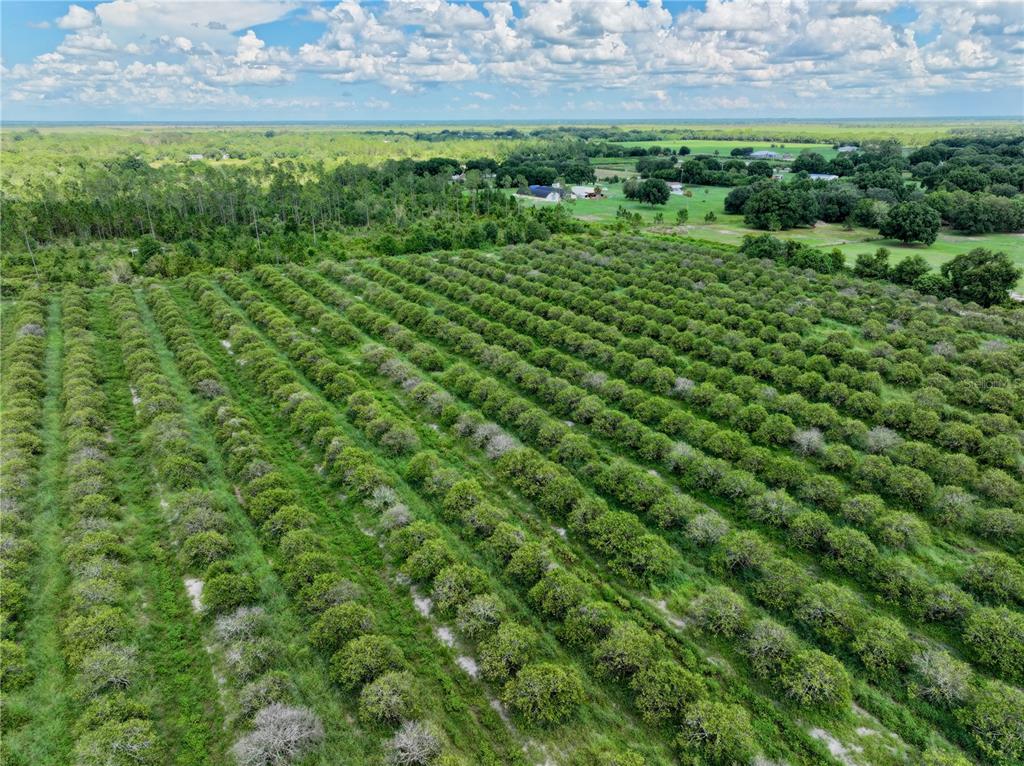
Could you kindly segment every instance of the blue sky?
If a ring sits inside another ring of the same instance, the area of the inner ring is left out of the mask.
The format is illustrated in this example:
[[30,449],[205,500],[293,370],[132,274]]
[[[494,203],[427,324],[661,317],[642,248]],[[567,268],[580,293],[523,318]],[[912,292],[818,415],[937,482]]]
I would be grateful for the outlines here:
[[2,5],[2,81],[0,98],[3,120],[546,120],[801,117],[1024,116],[1024,4],[1018,0],[965,2],[878,0],[703,0],[687,2],[620,0],[500,0],[464,3],[430,0],[310,3],[285,0],[116,0],[94,3],[4,1]]

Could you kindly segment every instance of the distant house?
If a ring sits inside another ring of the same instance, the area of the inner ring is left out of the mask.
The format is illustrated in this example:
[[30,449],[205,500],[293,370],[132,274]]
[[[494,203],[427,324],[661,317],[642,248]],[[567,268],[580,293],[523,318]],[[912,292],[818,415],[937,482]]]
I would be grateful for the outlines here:
[[684,190],[682,182],[668,182],[669,189],[671,194],[678,195],[682,195]]
[[846,145],[838,147],[837,152],[840,153],[850,153],[859,151],[859,147],[850,145]]
[[226,160],[230,159],[230,154],[226,153],[222,153],[221,158],[222,160]]
[[807,175],[811,180],[834,181],[840,177],[834,174],[811,173]]
[[203,154],[189,154],[188,158],[192,161],[196,161],[205,159]]
[[451,181],[454,183],[463,183],[466,179],[465,172],[462,172],[451,175]]
[[749,156],[751,159],[758,160],[778,160],[782,159],[782,155],[777,152],[766,150],[753,151]]

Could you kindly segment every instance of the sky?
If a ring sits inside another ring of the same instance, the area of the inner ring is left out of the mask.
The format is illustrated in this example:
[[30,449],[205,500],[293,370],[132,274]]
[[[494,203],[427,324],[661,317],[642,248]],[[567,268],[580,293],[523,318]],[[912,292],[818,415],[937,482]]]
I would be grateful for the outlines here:
[[1024,2],[913,0],[533,0],[466,2],[439,0],[346,0],[324,3],[279,0],[125,0],[91,3],[1,1],[0,118],[5,121],[216,121],[359,120],[468,121],[708,119],[984,116],[1024,116]]

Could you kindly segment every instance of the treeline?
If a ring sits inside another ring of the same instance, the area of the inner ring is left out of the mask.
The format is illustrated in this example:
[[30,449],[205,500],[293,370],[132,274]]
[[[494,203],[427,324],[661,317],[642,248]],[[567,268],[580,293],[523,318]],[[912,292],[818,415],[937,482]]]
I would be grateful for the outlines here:
[[[132,253],[134,265],[145,273],[173,276],[193,271],[199,263],[244,268],[255,263],[300,258],[325,245],[341,249],[352,236],[361,236],[368,251],[388,254],[536,241],[557,232],[578,231],[583,226],[561,209],[523,207],[510,195],[494,188],[494,179],[481,172],[468,172],[464,184],[452,181],[460,164],[447,158],[389,161],[377,167],[347,164],[328,170],[321,165],[286,162],[259,166],[212,166],[205,163],[171,164],[154,167],[133,156],[105,163],[83,164],[72,180],[62,183],[46,180],[5,190],[0,198],[0,241],[5,253],[5,265],[50,272],[53,260],[39,246],[70,240],[81,246],[91,241],[147,237]],[[506,170],[519,176],[534,162],[551,162],[552,172],[563,174],[573,161],[570,153],[547,157],[521,155]],[[175,248],[155,247],[153,243],[174,243]],[[476,166],[490,168],[490,160],[480,160]]]
[[[872,253],[861,253],[857,257],[851,272],[858,277],[885,280],[942,298],[953,297],[964,303],[974,303],[986,307],[1008,303],[1009,292],[1024,273],[1022,269],[1015,266],[1005,252],[994,252],[985,248],[976,248],[942,265],[936,274],[922,256],[913,254],[894,264],[890,264],[890,251],[883,247]],[[848,271],[843,254],[837,247],[827,251],[792,240],[784,241],[767,234],[745,236],[739,251],[751,258],[768,259],[790,266],[831,274]]]
[[[743,173],[730,162],[708,157],[687,161],[681,168],[684,182],[736,186],[726,198],[725,213],[744,214],[748,225],[768,230],[813,224],[816,220],[875,228],[884,236],[907,242],[933,243],[942,224],[965,234],[1024,231],[1024,137],[956,139],[933,144],[904,156],[894,146],[885,151],[867,151],[826,161],[819,153],[805,153],[796,158],[791,167],[798,177],[784,186],[767,184],[751,172],[754,162]],[[842,177],[837,182],[812,182],[808,176],[812,173],[830,173]]]

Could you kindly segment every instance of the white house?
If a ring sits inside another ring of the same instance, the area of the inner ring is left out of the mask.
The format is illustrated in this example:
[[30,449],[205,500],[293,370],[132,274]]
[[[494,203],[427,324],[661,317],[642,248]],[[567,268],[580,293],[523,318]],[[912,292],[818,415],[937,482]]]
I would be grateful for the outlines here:
[[765,150],[753,151],[749,156],[751,159],[758,160],[777,160],[782,159],[782,155],[777,152]]
[[197,154],[193,153],[195,154],[189,154],[189,160],[194,161],[202,160],[204,159],[204,155],[200,153],[201,154]]
[[850,145],[843,145],[845,146],[840,146],[837,150],[838,153],[850,153],[859,151],[859,147]]
[[840,177],[834,174],[810,173],[809,172],[808,176],[811,180],[834,181]]

